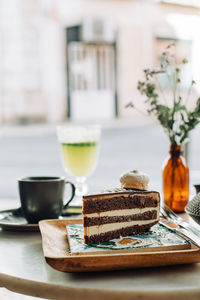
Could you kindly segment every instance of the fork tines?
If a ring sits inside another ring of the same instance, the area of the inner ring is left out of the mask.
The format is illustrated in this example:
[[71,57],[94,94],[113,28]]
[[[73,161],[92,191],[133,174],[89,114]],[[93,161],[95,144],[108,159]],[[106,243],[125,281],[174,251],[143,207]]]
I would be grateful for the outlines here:
[[200,237],[200,231],[196,228],[185,221],[184,220],[184,219],[175,214],[167,205],[164,205],[164,206],[160,208],[160,212],[162,217],[168,220],[169,220],[177,225],[181,228],[181,227],[189,231],[194,233],[196,235]]

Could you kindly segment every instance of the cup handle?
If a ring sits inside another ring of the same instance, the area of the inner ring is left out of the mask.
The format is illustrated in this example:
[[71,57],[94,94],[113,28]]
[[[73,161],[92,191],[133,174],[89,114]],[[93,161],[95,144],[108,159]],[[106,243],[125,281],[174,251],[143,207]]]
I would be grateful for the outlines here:
[[66,209],[74,197],[75,193],[75,185],[69,181],[65,181],[65,184],[70,184],[71,186],[71,190],[72,194],[70,198],[64,206],[63,208]]

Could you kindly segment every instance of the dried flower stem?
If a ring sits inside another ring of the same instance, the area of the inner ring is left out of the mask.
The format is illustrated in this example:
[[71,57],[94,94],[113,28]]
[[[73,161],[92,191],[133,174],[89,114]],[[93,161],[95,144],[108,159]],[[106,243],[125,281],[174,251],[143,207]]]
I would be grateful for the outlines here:
[[[145,80],[138,82],[138,89],[142,95],[146,96],[145,104],[147,105],[147,111],[150,116],[154,115],[159,122],[163,127],[167,134],[170,140],[171,144],[175,145],[179,145],[187,141],[189,131],[195,128],[200,122],[200,97],[196,101],[196,105],[193,111],[188,111],[186,105],[191,94],[192,87],[195,82],[192,80],[190,89],[188,91],[185,103],[183,101],[181,96],[177,91],[181,81],[180,76],[181,70],[177,64],[173,53],[171,53],[171,47],[175,43],[168,45],[164,52],[161,55],[161,59],[160,70],[154,70],[146,69],[144,70]],[[166,74],[170,85],[172,89],[173,105],[169,106],[165,97],[164,91],[162,90],[157,77],[160,73]],[[165,105],[159,102],[159,94],[161,94],[164,100]],[[143,114],[144,113],[132,104],[132,107],[136,109],[139,112]],[[183,58],[182,63],[186,65],[187,60]],[[157,92],[157,88],[158,89],[160,93]]]

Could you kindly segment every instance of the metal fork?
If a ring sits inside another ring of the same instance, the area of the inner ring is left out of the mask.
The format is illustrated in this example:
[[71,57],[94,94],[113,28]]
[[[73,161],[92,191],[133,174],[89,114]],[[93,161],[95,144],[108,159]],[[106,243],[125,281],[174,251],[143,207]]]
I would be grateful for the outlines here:
[[164,210],[161,207],[160,214],[162,217],[161,221],[160,219],[160,224],[166,227],[170,230],[174,232],[178,235],[191,243],[192,243],[199,247],[200,249],[200,240],[198,236],[191,231],[182,227],[178,225],[171,219],[168,216]]
[[175,220],[172,220],[172,217],[171,219],[162,207],[160,207],[160,216],[164,219],[175,224],[175,225],[180,226],[178,225],[173,221]]
[[164,205],[165,206],[161,208],[161,212],[163,216],[164,217],[169,219],[177,225],[188,230],[189,231],[193,233],[199,237],[200,237],[200,231],[193,226],[186,222],[180,217],[171,210],[168,206]]
[[169,217],[168,216],[162,207],[160,207],[160,216],[164,218],[164,219],[168,219]]

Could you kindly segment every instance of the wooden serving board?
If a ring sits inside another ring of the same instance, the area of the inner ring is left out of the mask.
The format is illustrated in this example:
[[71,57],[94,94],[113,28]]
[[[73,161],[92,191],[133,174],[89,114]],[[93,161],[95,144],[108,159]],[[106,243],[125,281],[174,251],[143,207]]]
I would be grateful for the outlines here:
[[82,219],[71,219],[69,220],[45,220],[38,222],[42,237],[42,243],[44,256],[48,264],[59,271],[72,272],[84,272],[99,271],[116,270],[132,268],[136,268],[171,265],[193,263],[200,262],[200,249],[192,244],[190,249],[163,250],[155,251],[147,251],[147,249],[143,252],[125,252],[113,251],[109,254],[105,253],[100,254],[72,255],[70,251],[66,227],[69,224],[82,224]]

